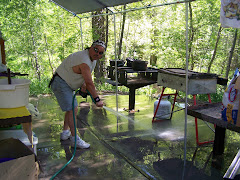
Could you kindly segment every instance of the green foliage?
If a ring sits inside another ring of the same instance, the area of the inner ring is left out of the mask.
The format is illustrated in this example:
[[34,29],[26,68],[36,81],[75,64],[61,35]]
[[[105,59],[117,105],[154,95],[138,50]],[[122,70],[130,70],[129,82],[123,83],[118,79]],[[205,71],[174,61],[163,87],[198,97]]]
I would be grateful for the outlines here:
[[45,78],[40,81],[36,78],[32,78],[31,80],[30,91],[30,95],[32,96],[36,96],[40,94],[48,94],[52,93],[52,92],[50,88],[48,88],[48,86],[50,79],[49,79],[45,77],[43,77]]
[[[212,103],[213,102],[221,102],[222,100],[224,89],[224,87],[219,85],[218,87],[217,85],[216,93],[213,93],[210,95]],[[206,102],[210,101],[208,100],[208,96],[204,95],[198,95],[197,97],[197,101],[198,100],[205,102]]]
[[[111,84],[104,82],[106,83],[98,84],[95,85],[97,90],[99,91],[108,92],[116,92],[116,87],[111,85]],[[121,92],[128,92],[129,90],[127,87],[123,86],[118,86],[118,91]]]
[[157,89],[153,88],[151,84],[150,86],[146,86],[142,88],[140,88],[136,90],[136,94],[143,94],[147,96],[151,96],[156,94],[157,93]]
[[[79,19],[63,9],[46,0],[30,0],[16,1],[2,0],[0,4],[0,29],[5,40],[5,45],[7,62],[7,66],[14,72],[27,73],[29,78],[32,82],[30,90],[31,95],[36,95],[40,93],[50,93],[47,85],[53,73],[64,58],[73,52],[75,52],[91,45],[92,39],[92,22],[91,18],[84,18],[81,20],[82,32],[81,32]],[[185,68],[186,64],[186,38],[185,3],[178,4],[161,6],[154,8],[148,8],[136,11],[130,11],[126,13],[126,18],[122,48],[122,59],[129,57],[149,61],[151,56],[157,57],[156,67],[161,68]],[[193,39],[189,44],[191,51],[189,62],[193,65],[193,70],[206,73],[214,50],[219,28],[220,1],[203,1],[191,2],[192,16],[192,22],[189,14],[189,30],[188,39],[193,35]],[[227,28],[222,30],[215,60],[211,68],[211,73],[215,73],[224,76],[234,33],[235,29]],[[114,31],[113,15],[108,16],[109,21],[108,30],[108,46],[104,61],[108,61],[115,58],[115,34],[117,43],[116,47],[118,52],[118,47],[122,24],[122,14],[116,14],[116,35]],[[127,9],[159,4],[166,2],[161,0],[153,1],[144,0],[144,1],[128,4]],[[237,43],[234,54],[234,61],[232,61],[230,75],[239,66],[238,57],[238,49],[239,43]],[[158,91],[151,87],[137,89],[137,93],[143,93],[147,95],[156,93]],[[115,87],[105,83],[96,86],[100,91],[107,90],[115,91]],[[216,101],[221,98],[221,89],[213,96]],[[114,7],[115,12],[122,10],[122,6]],[[120,91],[128,92],[128,89],[124,87],[119,87]],[[80,17],[88,16],[92,13],[79,14]],[[191,24],[194,31],[190,31]]]

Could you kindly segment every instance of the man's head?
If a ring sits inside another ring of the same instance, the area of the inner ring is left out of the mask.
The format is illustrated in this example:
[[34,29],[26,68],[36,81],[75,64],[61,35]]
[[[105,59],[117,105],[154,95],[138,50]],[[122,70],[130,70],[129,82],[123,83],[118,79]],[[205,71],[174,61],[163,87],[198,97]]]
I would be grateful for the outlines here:
[[97,60],[101,58],[102,58],[102,56],[106,49],[106,46],[104,42],[100,40],[95,40],[97,41],[94,41],[89,50],[89,53],[91,60]]
[[106,51],[106,46],[105,42],[104,42],[100,40],[97,40],[93,42],[92,45],[93,46],[97,45],[102,46]]

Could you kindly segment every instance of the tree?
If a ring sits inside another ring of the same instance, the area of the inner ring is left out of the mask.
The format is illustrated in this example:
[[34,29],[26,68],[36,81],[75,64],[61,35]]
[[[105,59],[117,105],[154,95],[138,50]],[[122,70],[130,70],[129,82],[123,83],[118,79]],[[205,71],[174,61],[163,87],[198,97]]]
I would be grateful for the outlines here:
[[215,45],[213,54],[211,60],[209,64],[207,73],[210,73],[211,67],[215,58],[217,52],[217,48],[220,37],[220,34],[222,30],[222,28],[220,25],[218,32],[216,43]]
[[189,8],[190,24],[189,39],[189,53],[188,51],[189,56],[189,60],[191,60],[190,63],[190,69],[193,70],[194,68],[194,58],[192,50],[193,43],[195,32],[195,30],[193,26],[193,14],[192,16],[193,12],[192,9],[191,2],[189,2]]
[[227,66],[225,78],[228,78],[229,73],[230,69],[230,67],[233,55],[236,43],[237,37],[237,35],[238,29],[236,28],[234,37],[232,46],[230,52],[228,61],[228,65]]
[[[121,31],[119,43],[118,60],[119,59],[121,59],[122,45],[123,38],[124,32],[125,23],[126,17],[126,12],[124,12],[122,16],[123,17]],[[126,3],[123,7],[123,10],[126,10]]]
[[[97,40],[98,39],[103,41],[106,42],[106,33],[105,20],[105,16],[94,16],[92,19],[92,34],[93,40]],[[104,77],[104,71],[105,61],[103,60],[101,60],[104,59],[104,57],[96,63],[96,67],[98,67],[99,68],[95,68],[94,72],[96,79],[95,77],[95,82],[98,83],[102,82],[101,81],[101,77]],[[104,10],[103,9],[92,13],[92,15],[104,14]]]

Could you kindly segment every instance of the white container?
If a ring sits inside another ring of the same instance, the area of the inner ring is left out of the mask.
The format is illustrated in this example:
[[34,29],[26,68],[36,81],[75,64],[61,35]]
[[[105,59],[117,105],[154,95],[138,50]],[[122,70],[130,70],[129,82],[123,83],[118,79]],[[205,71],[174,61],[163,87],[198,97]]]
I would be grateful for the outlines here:
[[11,84],[8,84],[8,80],[7,78],[5,79],[0,79],[0,108],[15,108],[23,106],[26,106],[29,102],[29,86],[31,81],[27,79],[11,79]]
[[32,132],[33,136],[33,147],[29,140],[27,134],[22,130],[0,130],[0,140],[11,138],[18,139],[24,144],[37,155],[37,149],[38,139],[34,132]]
[[[163,96],[159,105],[158,110],[155,117],[159,119],[169,119],[171,114],[171,103],[167,100],[167,96]],[[156,100],[154,103],[154,113],[155,113],[159,100]]]

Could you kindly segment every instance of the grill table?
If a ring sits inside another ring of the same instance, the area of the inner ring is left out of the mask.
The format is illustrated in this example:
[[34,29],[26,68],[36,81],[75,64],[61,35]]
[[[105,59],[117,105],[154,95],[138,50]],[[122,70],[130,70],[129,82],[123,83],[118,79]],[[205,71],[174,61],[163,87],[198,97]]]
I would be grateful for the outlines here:
[[[117,73],[119,85],[118,83],[118,85],[128,87],[129,89],[129,111],[135,109],[135,90],[142,87],[156,83],[157,83],[157,79],[158,69],[156,69],[148,67],[146,70],[147,71],[135,71],[130,67],[119,67],[117,68],[118,74]],[[108,69],[108,78],[111,78],[106,80],[109,84],[116,85],[115,78],[115,67],[109,66]]]
[[[218,76],[215,74],[204,73],[200,73],[188,70],[188,80],[189,78],[188,85],[188,94],[194,94],[192,95],[199,94],[207,94],[214,93],[216,92],[217,78]],[[185,78],[186,76],[186,72],[184,69],[176,68],[167,68],[165,69],[159,69],[158,74],[158,85],[171,88],[180,91],[186,92],[186,82]]]
[[[178,91],[181,91],[186,92],[186,71],[185,69],[177,68],[163,68],[158,70],[158,79],[157,81],[158,85],[163,86],[163,89],[156,109],[153,117],[152,122],[155,122],[159,120],[155,120],[156,114],[158,110],[159,105],[163,96],[172,95],[174,95],[174,101],[172,106],[172,110],[170,118],[171,120],[173,114],[174,106],[176,101],[176,97],[178,93]],[[215,74],[205,73],[201,73],[193,71],[188,70],[188,94],[192,94],[194,99],[194,105],[198,105],[196,103],[196,95],[199,94],[206,94],[208,95],[209,103],[211,103],[211,101],[210,94],[216,92],[216,85],[219,84],[223,85],[227,84],[227,80],[220,78]],[[200,142],[199,141],[198,134],[198,130],[197,117],[195,116],[196,141],[198,145],[202,145],[204,144],[213,142],[214,141]],[[164,91],[166,87],[171,88],[176,90],[176,92],[172,94],[164,94]]]

